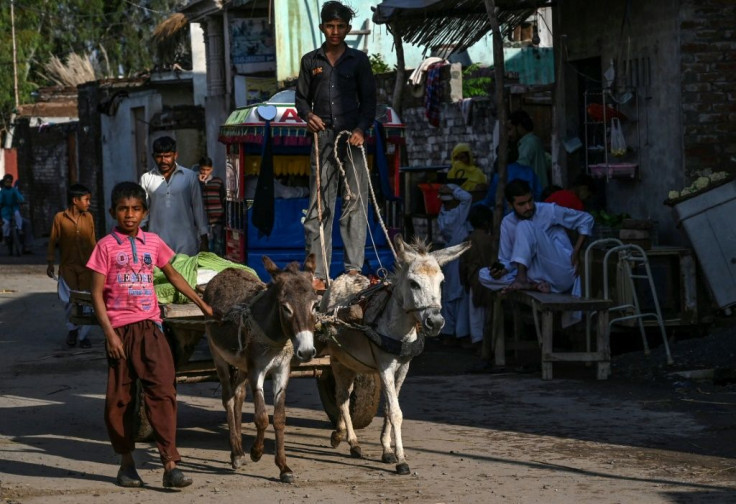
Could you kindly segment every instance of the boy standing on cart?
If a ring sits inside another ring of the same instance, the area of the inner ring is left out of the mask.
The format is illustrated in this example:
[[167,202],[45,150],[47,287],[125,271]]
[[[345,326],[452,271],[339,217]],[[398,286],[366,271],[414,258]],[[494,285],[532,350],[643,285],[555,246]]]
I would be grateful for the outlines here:
[[[368,201],[368,175],[360,147],[364,144],[366,131],[372,126],[376,112],[376,93],[375,82],[368,57],[361,51],[348,47],[345,42],[355,11],[337,1],[328,1],[322,7],[320,29],[327,39],[323,46],[302,56],[296,94],[296,106],[299,116],[306,121],[308,130],[315,134],[319,152],[318,158],[313,149],[311,158],[310,195],[309,207],[304,223],[307,254],[314,253],[317,260],[314,285],[315,291],[325,290],[332,253],[332,229],[339,178],[337,156],[346,161],[352,158],[352,163],[344,161],[345,175],[342,193],[343,201],[340,230],[344,246],[345,271],[349,274],[358,274],[362,269],[364,260],[367,222],[366,215],[362,208]],[[336,135],[345,130],[351,132],[346,144],[342,137],[337,152],[334,147]],[[318,204],[321,205],[321,218],[324,223],[324,252],[320,238],[320,218]],[[353,198],[348,202],[346,186],[350,189]]]

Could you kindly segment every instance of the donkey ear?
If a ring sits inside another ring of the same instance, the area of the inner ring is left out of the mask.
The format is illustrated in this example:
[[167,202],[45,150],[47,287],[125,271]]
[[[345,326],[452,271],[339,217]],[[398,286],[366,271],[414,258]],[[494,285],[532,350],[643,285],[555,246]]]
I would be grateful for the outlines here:
[[303,266],[304,271],[314,274],[314,273],[316,269],[316,258],[314,253],[312,253],[307,256]]
[[435,257],[439,264],[441,266],[461,256],[465,252],[470,249],[471,245],[471,241],[467,241],[460,244],[431,252],[431,255]]
[[401,234],[399,233],[394,236],[394,244],[398,258],[403,261],[405,257],[405,243]]
[[262,256],[262,261],[267,272],[272,276],[281,272],[281,270],[268,256]]

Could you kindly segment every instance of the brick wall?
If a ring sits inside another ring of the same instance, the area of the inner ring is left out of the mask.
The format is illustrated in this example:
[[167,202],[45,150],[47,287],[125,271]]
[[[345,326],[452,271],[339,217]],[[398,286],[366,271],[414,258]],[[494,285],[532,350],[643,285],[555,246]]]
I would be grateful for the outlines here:
[[[469,143],[476,159],[476,164],[488,173],[491,168],[489,160],[490,148],[495,118],[495,105],[491,98],[474,100],[472,120],[466,124],[460,104],[450,102],[449,83],[450,79],[449,66],[442,68],[441,78],[442,82],[440,123],[439,127],[431,126],[425,116],[424,97],[414,97],[409,88],[405,88],[402,95],[402,109],[399,113],[402,120],[406,125],[407,161],[408,166],[421,166],[450,164],[451,151],[458,142]],[[395,76],[394,72],[376,76],[379,103],[392,103]]]
[[709,168],[734,172],[736,164],[733,159],[736,154],[736,31],[733,27],[733,21],[736,17],[736,3],[732,0],[686,0],[683,5],[680,18],[681,41],[682,101],[684,161],[687,173],[691,176],[694,171]]

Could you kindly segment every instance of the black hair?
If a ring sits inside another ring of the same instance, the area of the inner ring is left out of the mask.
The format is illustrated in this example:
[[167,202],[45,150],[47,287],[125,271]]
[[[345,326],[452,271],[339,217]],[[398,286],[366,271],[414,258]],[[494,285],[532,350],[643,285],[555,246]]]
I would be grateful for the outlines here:
[[512,204],[515,197],[524,196],[531,193],[531,188],[528,182],[522,179],[513,179],[506,184],[504,192],[505,197],[508,202]]
[[4,175],[2,181],[9,180],[12,182],[14,178],[13,175],[8,173]]
[[354,10],[338,1],[327,1],[322,7],[320,15],[322,24],[329,22],[336,19],[346,22],[349,25],[352,19],[356,14]]
[[140,200],[145,210],[148,210],[145,190],[138,184],[134,182],[120,182],[113,187],[111,194],[111,209],[114,210],[120,201],[125,198],[135,198]]
[[509,122],[513,125],[521,125],[525,130],[529,131],[533,131],[534,127],[533,122],[528,113],[522,110],[516,110],[510,114],[509,118]]
[[563,189],[563,188],[558,185],[552,184],[551,184],[545,188],[541,193],[540,198],[541,201],[544,201],[554,193]]
[[493,212],[489,207],[483,204],[476,204],[471,207],[468,217],[468,221],[474,229],[485,229],[489,228],[493,218]]
[[74,198],[81,197],[91,193],[91,191],[85,186],[81,184],[72,184],[67,191],[67,202],[69,206],[71,206]]
[[198,165],[199,167],[203,166],[207,166],[212,167],[213,165],[212,159],[206,156],[204,156],[199,160]]
[[176,141],[172,138],[168,136],[164,136],[156,139],[153,143],[153,154],[160,153],[176,152]]

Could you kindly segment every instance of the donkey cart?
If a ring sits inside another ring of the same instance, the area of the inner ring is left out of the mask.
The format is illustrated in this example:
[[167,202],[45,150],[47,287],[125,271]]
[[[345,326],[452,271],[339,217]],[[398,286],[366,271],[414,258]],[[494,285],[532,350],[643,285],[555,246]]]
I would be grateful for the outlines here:
[[[197,306],[192,303],[161,305],[163,325],[171,345],[177,372],[177,383],[217,382],[218,378],[204,338],[205,330],[205,321],[203,315]],[[321,354],[306,364],[293,359],[291,366],[290,378],[312,377],[316,379],[319,396],[326,414],[332,423],[336,424],[339,417],[339,413],[335,398],[335,383],[330,364],[330,356]],[[362,375],[356,383],[351,397],[350,408],[355,428],[363,428],[369,425],[376,414],[380,400],[381,390],[380,380],[371,375]],[[71,299],[75,307],[71,318],[74,323],[96,325],[97,321],[91,311],[91,295],[87,292],[72,291]],[[137,440],[149,439],[153,434],[147,418],[140,391],[137,404],[138,416]]]

